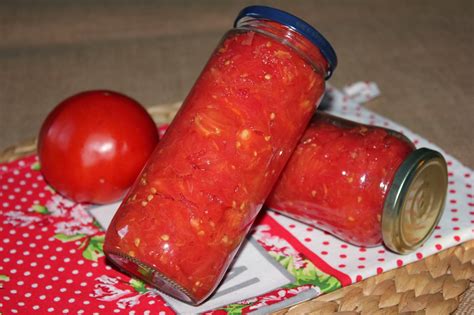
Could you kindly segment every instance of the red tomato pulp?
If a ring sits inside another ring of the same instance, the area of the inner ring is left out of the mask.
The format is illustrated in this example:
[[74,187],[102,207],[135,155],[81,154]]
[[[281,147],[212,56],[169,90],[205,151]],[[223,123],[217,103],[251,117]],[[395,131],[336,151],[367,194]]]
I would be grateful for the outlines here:
[[[326,62],[315,46],[311,46],[312,55],[320,67],[320,73],[293,49],[270,37],[251,31],[230,32],[214,53],[152,157],[114,218],[108,230],[104,247],[106,254],[123,268],[171,294],[194,304],[199,303],[215,289],[296,145],[315,109],[315,105],[324,92],[324,78]],[[139,268],[132,267],[137,261]]]
[[272,193],[266,201],[267,206],[294,218],[318,227],[348,242],[362,246],[374,246],[382,243],[381,220],[385,198],[393,179],[395,173],[404,160],[414,149],[414,145],[401,135],[383,128],[363,125],[318,112],[313,118],[275,187]]

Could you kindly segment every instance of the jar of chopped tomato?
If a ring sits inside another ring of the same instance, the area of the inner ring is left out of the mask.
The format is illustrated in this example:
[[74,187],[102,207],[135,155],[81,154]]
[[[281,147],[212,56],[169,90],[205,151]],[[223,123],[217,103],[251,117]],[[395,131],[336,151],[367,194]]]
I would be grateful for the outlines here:
[[312,119],[305,133],[266,203],[268,207],[326,231],[350,243],[361,246],[374,246],[383,243],[396,253],[408,253],[420,246],[431,234],[442,214],[447,187],[447,168],[443,156],[438,152],[424,148],[418,149],[402,134],[389,129],[361,124],[319,112]]
[[324,93],[326,80],[333,72],[337,62],[336,56],[330,44],[312,27],[298,18],[280,10],[259,6],[252,6],[241,11],[236,20],[235,27],[226,34],[212,55],[167,131],[113,219],[106,235],[104,250],[109,259],[127,272],[142,279],[166,293],[191,304],[199,304],[211,294],[219,283],[281,172],[296,146]]

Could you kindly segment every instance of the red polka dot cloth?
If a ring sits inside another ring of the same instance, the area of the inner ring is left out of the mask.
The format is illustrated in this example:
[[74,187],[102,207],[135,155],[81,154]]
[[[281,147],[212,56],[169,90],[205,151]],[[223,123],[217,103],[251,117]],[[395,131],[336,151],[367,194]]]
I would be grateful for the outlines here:
[[[0,165],[0,314],[173,314],[179,311],[163,298],[158,291],[137,280],[120,273],[105,260],[102,249],[105,232],[87,210],[91,206],[75,203],[62,197],[44,182],[36,156],[30,156],[13,162]],[[445,249],[474,238],[474,225],[473,172],[451,156],[433,144],[403,127],[362,107],[363,102],[379,93],[375,84],[369,83],[359,83],[340,91],[329,87],[328,93],[332,101],[330,113],[360,122],[383,126],[402,132],[417,145],[432,148],[443,153],[448,162],[449,179],[448,196],[443,216],[431,238],[415,253],[402,256],[391,253],[383,247],[365,248],[350,245],[326,233],[271,211],[263,212],[253,229],[252,239],[271,256],[273,261],[292,276],[290,283],[266,292],[252,292],[251,298],[240,299],[237,294],[233,302],[206,311],[207,314],[264,314],[336,289],[423,258]]]

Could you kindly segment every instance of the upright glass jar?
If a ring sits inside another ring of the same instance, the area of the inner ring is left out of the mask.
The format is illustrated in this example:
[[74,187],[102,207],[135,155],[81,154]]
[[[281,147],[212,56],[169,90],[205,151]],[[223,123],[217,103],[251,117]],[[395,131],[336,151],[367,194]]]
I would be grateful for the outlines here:
[[184,102],[182,107],[114,217],[106,235],[104,250],[109,259],[127,272],[142,279],[166,293],[191,304],[199,304],[211,294],[219,283],[281,172],[296,146],[324,93],[325,81],[333,72],[337,62],[336,55],[328,42],[313,28],[300,19],[282,11],[266,7],[254,6],[243,9],[237,17],[234,28],[227,33],[216,49]]
[[429,236],[441,217],[447,188],[447,169],[445,161],[440,153],[424,148],[418,149],[403,135],[392,130],[361,124],[318,112],[311,121],[305,133],[266,203],[268,207],[326,231],[348,242],[361,246],[375,246],[384,242],[387,247],[398,253],[408,253],[420,246]]

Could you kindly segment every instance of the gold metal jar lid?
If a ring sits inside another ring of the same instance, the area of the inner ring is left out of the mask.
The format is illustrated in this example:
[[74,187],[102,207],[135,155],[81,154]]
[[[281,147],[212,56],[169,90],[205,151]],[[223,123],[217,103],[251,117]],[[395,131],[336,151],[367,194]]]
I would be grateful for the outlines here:
[[382,219],[382,234],[385,245],[394,252],[402,254],[407,254],[420,247],[432,233],[439,221],[443,212],[447,189],[448,179],[446,161],[440,153],[426,148],[421,148],[412,152],[400,166],[395,175],[384,204]]

